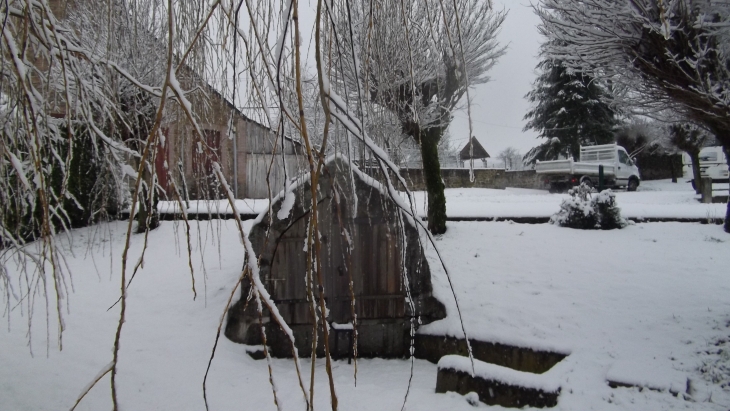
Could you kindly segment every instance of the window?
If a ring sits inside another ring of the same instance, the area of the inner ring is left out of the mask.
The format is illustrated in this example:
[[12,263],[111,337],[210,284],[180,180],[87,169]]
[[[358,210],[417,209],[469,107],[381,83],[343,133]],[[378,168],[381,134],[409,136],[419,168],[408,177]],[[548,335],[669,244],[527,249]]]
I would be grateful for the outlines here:
[[626,152],[619,150],[618,152],[619,162],[623,164],[630,165],[631,163],[628,155]]
[[700,155],[699,160],[702,162],[716,162],[718,161],[718,157],[717,153],[711,152],[709,153],[704,153]]

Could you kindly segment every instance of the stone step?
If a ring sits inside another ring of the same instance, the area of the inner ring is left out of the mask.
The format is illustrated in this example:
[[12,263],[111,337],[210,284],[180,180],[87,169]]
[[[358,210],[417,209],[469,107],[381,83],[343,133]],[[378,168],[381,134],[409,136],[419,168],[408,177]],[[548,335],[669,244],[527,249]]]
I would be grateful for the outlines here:
[[498,405],[505,407],[520,408],[526,406],[539,408],[556,406],[561,389],[560,384],[549,374],[536,374],[512,369],[474,359],[472,369],[472,361],[467,357],[456,355],[446,355],[439,360],[436,388],[436,393],[455,392],[464,395],[474,392],[478,395],[480,401],[489,405]]
[[[513,345],[469,339],[473,357],[484,362],[498,365],[520,371],[539,374],[547,371],[562,360],[570,353],[566,350],[539,350],[535,348],[522,347]],[[443,356],[455,354],[468,357],[468,351],[465,339],[440,335],[416,334],[414,341],[414,357],[424,359],[436,364]]]

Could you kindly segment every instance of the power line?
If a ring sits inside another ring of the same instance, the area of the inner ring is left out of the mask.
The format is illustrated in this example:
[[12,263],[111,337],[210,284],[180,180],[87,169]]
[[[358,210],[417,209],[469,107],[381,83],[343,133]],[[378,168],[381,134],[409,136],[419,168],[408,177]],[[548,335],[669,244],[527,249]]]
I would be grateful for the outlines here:
[[[524,127],[512,126],[490,123],[472,118],[472,121],[488,125],[506,128],[519,129],[521,130]],[[455,115],[455,117],[459,117],[463,119],[468,119],[467,117],[463,117],[458,115]]]

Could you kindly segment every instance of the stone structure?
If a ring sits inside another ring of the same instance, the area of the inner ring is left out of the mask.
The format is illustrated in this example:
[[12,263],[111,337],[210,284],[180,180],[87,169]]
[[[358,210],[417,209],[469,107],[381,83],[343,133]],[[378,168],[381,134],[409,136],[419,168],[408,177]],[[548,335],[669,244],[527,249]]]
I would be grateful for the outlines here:
[[[351,325],[353,321],[350,284],[355,297],[353,306],[357,316],[357,350],[360,357],[401,357],[407,355],[410,347],[410,322],[425,324],[445,317],[445,307],[432,296],[430,271],[420,243],[418,230],[401,212],[376,180],[362,173],[342,159],[337,158],[328,162],[323,171],[317,202],[322,247],[320,257],[325,298],[328,309],[327,321],[331,323],[330,346],[335,357],[350,354]],[[291,209],[280,212],[284,202],[280,197],[272,206],[272,214],[261,215],[249,233],[254,249],[259,254],[260,277],[281,314],[293,331],[300,356],[311,355],[312,327],[312,312],[307,290],[307,268],[305,247],[310,214],[311,196],[308,177],[291,191],[297,196]],[[262,344],[255,304],[245,304],[251,286],[247,283],[242,286],[241,300],[230,308],[225,334],[230,340],[250,345]],[[288,339],[280,329],[270,321],[270,313],[266,312],[263,320],[266,325],[267,344],[275,356],[290,356],[291,352]],[[321,342],[317,353],[323,354]],[[319,299],[319,292],[314,290],[315,298]],[[415,310],[407,301],[409,295]]]

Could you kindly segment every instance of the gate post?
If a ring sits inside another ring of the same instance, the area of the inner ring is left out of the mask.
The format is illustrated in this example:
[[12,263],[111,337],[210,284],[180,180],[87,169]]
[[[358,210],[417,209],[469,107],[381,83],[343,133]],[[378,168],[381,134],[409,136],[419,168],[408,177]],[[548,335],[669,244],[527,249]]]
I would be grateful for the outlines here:
[[712,203],[712,178],[707,177],[703,177],[701,180],[701,203]]
[[599,165],[598,184],[598,191],[600,192],[604,190],[604,167],[603,165]]

